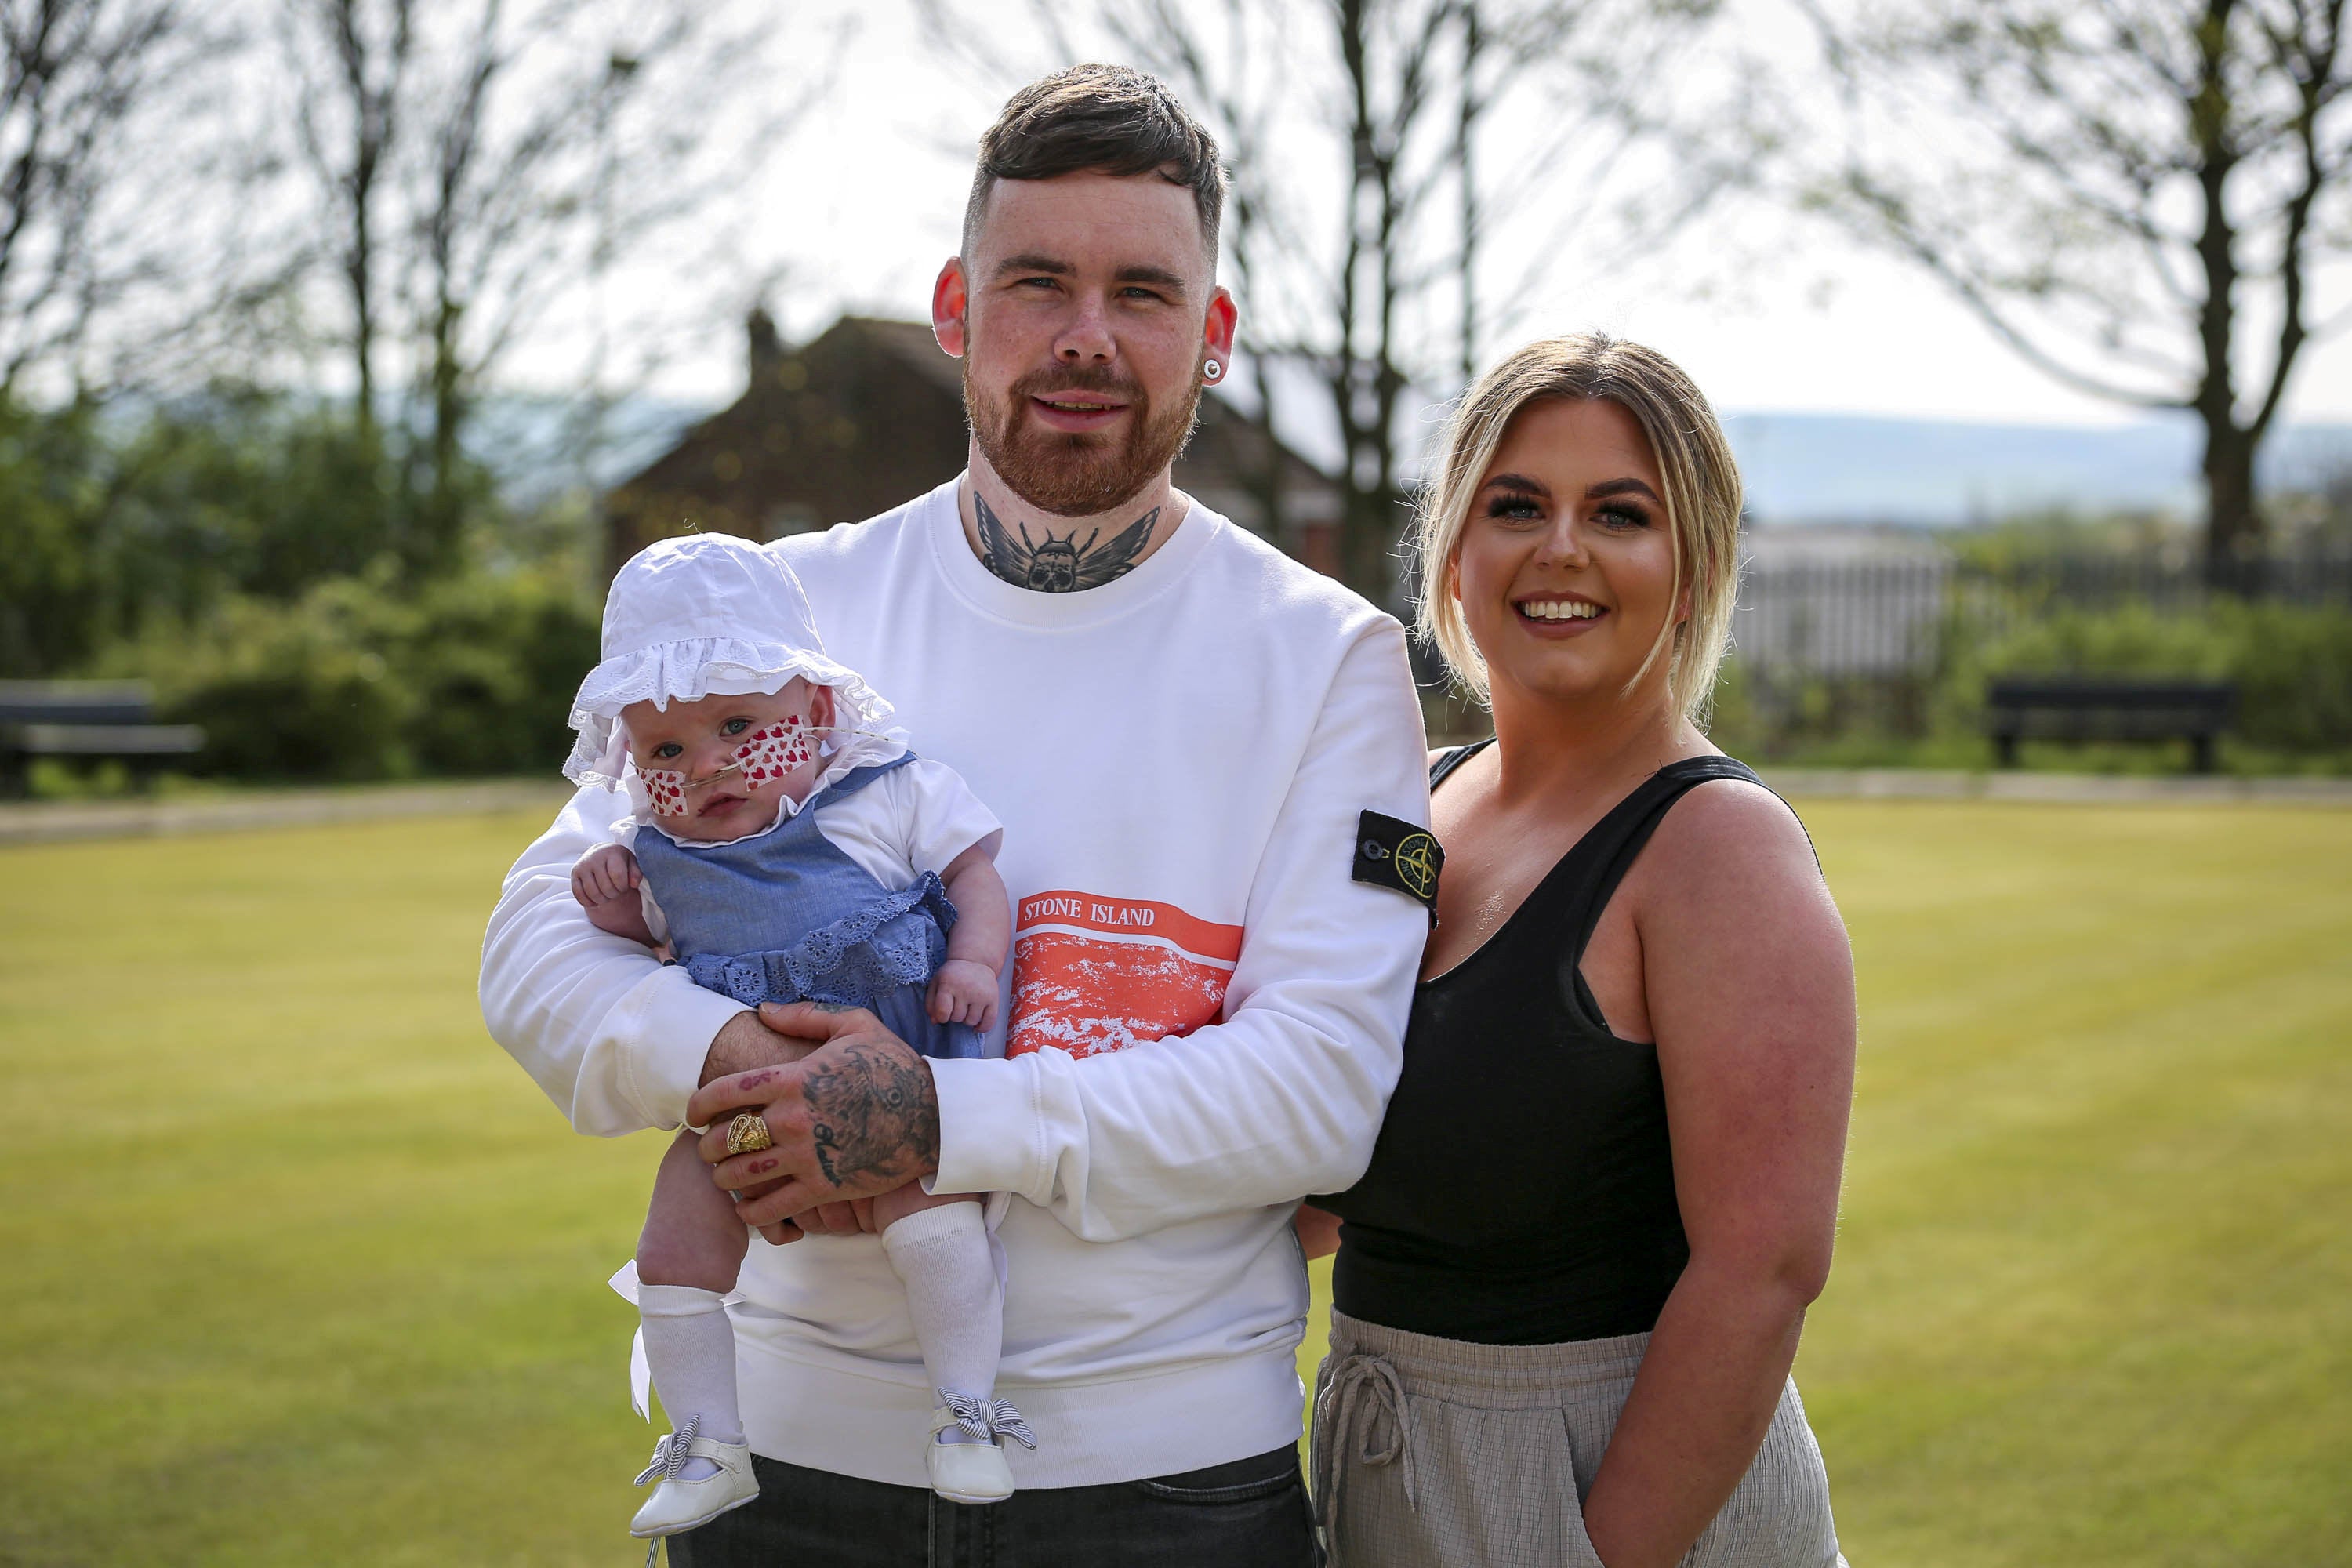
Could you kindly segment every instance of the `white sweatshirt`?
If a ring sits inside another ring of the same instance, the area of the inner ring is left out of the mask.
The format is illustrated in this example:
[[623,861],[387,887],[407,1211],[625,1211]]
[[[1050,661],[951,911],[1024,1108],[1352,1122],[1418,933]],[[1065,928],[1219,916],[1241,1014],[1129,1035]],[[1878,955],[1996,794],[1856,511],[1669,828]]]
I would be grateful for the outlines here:
[[[954,766],[1006,826],[999,863],[1017,913],[1002,1059],[933,1062],[942,1134],[936,1191],[1007,1191],[1005,1350],[998,1392],[1028,1415],[1041,1447],[1011,1453],[1021,1485],[1055,1487],[1129,1480],[1222,1464],[1297,1440],[1302,1415],[1294,1360],[1307,1310],[1307,1280],[1288,1223],[1299,1195],[1347,1187],[1367,1163],[1391,1089],[1428,916],[1405,895],[1350,879],[1360,811],[1426,823],[1423,729],[1398,623],[1195,503],[1160,550],[1110,584],[1062,595],[1020,589],[992,575],[964,542],[952,482],[882,518],[778,543],[805,584],[829,651],[894,702],[917,750]],[[712,1037],[740,1008],[587,921],[568,890],[569,869],[623,809],[614,795],[584,789],[511,869],[485,941],[481,999],[489,1028],[581,1131],[605,1135],[679,1124]],[[752,1244],[735,1310],[745,1421],[754,1451],[792,1463],[898,1485],[925,1486],[921,1439],[932,1405],[901,1289],[874,1237]]]

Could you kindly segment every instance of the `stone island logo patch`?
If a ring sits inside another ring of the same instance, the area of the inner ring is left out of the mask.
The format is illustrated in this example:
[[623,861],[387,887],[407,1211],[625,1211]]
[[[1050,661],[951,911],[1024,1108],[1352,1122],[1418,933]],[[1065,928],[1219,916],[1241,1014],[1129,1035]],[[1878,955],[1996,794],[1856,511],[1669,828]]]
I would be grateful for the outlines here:
[[1444,852],[1428,830],[1369,809],[1360,815],[1351,876],[1353,880],[1392,889],[1406,894],[1433,910]]

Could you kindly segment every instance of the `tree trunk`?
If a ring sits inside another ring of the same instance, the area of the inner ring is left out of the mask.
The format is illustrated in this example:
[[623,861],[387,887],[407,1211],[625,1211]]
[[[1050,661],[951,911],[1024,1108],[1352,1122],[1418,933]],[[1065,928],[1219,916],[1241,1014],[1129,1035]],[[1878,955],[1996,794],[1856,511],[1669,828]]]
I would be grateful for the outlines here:
[[1474,162],[1478,121],[1483,110],[1476,76],[1484,44],[1476,0],[1465,0],[1461,8],[1463,37],[1455,153],[1460,239],[1457,264],[1460,296],[1459,375],[1465,389],[1476,379],[1479,327],[1475,273],[1480,216]]
[[2252,433],[2239,428],[2233,420],[2208,420],[2202,469],[2207,493],[2205,573],[2209,585],[2219,589],[2240,587],[2247,573],[2249,557],[2262,537],[2261,520],[2255,505],[2254,461],[2257,445]]
[[2256,437],[2238,425],[2233,374],[2236,322],[2234,291],[2241,277],[2234,253],[2236,232],[2225,196],[2239,157],[2230,135],[2230,100],[2226,72],[2231,14],[2238,0],[2208,0],[2198,33],[2201,69],[2187,106],[2203,212],[2196,248],[2204,287],[2196,321],[2203,370],[2191,405],[2205,426],[2207,442],[2202,468],[2207,485],[2206,572],[2211,586],[2229,586],[2233,563],[2259,528],[2253,503],[2253,458]]
[[467,412],[457,333],[463,308],[445,293],[437,302],[433,336],[431,473],[415,565],[421,575],[433,575],[450,569],[460,556],[464,508],[460,473],[462,429]]
[[1376,550],[1370,542],[1378,529],[1366,474],[1379,466],[1373,447],[1380,433],[1366,419],[1368,359],[1360,350],[1363,260],[1369,249],[1365,209],[1378,182],[1378,162],[1370,78],[1370,16],[1366,0],[1339,0],[1334,10],[1339,53],[1350,89],[1349,163],[1345,221],[1347,232],[1339,281],[1338,356],[1328,379],[1341,436],[1339,484],[1342,499],[1337,552],[1341,581],[1370,599],[1375,596]]
[[352,352],[356,381],[353,419],[364,447],[373,450],[378,439],[373,350],[377,329],[373,315],[373,251],[368,208],[363,198],[353,206],[352,237],[344,270],[353,315]]
[[1255,422],[1262,435],[1255,460],[1245,465],[1244,472],[1248,489],[1259,509],[1260,526],[1265,537],[1278,548],[1290,551],[1297,545],[1289,536],[1284,455],[1276,433],[1273,388],[1263,353],[1253,353],[1251,360],[1253,384],[1259,411]]
[[1345,490],[1340,556],[1343,582],[1373,604],[1386,608],[1391,590],[1390,560],[1398,523],[1394,495],[1378,485],[1350,484]]

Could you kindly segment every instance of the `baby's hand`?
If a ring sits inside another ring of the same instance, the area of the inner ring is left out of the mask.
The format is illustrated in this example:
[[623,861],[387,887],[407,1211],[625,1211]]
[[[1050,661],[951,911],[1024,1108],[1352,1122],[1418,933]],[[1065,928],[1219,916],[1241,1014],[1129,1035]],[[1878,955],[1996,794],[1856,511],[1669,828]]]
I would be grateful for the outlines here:
[[572,878],[572,889],[580,905],[592,910],[626,897],[633,897],[643,879],[633,853],[626,847],[616,844],[601,847],[583,858],[575,866]]
[[994,971],[973,960],[950,959],[940,965],[930,984],[928,999],[929,1015],[935,1024],[961,1023],[985,1032],[992,1024],[998,997],[998,976]]

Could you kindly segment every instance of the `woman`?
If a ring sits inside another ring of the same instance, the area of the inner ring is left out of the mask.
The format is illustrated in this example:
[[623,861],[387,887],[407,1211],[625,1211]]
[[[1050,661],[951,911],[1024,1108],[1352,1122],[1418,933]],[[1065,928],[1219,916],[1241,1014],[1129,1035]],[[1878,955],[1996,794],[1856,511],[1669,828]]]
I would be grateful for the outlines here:
[[1496,740],[1433,757],[1433,826],[1446,856],[1399,1084],[1370,1168],[1356,1187],[1301,1214],[1309,1255],[1338,1249],[1331,1350],[1317,1383],[1312,1462],[1335,1564],[1813,1565],[1840,1563],[1821,1459],[1789,1375],[1803,1317],[1828,1271],[1855,1048],[1852,969],[1844,932],[1801,825],[1748,770],[1712,748],[1696,724],[1728,637],[1741,492],[1734,460],[1706,402],[1676,367],[1652,350],[1592,334],[1531,344],[1496,368],[1465,398],[1419,533],[1422,630],[1492,710]]

